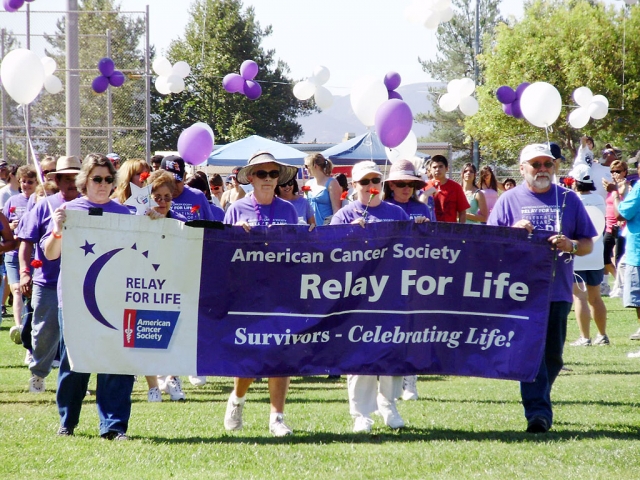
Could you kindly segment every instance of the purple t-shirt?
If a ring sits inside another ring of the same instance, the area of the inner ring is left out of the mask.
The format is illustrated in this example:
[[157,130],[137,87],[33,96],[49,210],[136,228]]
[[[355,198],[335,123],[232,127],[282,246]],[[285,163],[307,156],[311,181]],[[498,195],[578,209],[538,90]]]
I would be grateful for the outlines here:
[[[366,213],[366,223],[376,222],[399,221],[407,221],[411,219],[409,215],[400,207],[383,201],[378,206],[374,207],[369,206]],[[357,219],[362,218],[366,206],[362,204],[358,199],[337,211],[333,216],[330,225],[345,224],[349,224]]]
[[287,224],[293,225],[298,224],[298,215],[296,209],[291,203],[281,199],[278,197],[274,197],[273,202],[268,205],[261,205],[256,202],[253,194],[231,203],[226,213],[224,219],[224,223],[234,225],[239,222],[246,222],[252,226],[282,225]]
[[[181,194],[177,197],[173,199],[171,209],[177,213],[185,217],[188,221],[200,219],[214,221],[222,221],[224,217],[224,211],[215,205],[211,205],[204,194],[198,190],[185,185]],[[192,213],[192,209],[195,205],[199,206],[199,210]]]
[[[547,192],[539,194],[532,192],[524,183],[507,191],[500,196],[489,217],[487,224],[497,226],[511,226],[521,219],[529,220],[534,226],[536,230],[548,231],[550,237],[556,230],[557,211],[560,211],[562,234],[573,240],[595,237],[597,233],[583,204],[574,192],[553,184]],[[573,278],[573,262],[565,263],[568,254],[558,255],[556,263],[556,274],[552,284],[551,301],[572,302]]]
[[413,219],[418,217],[423,216],[433,222],[437,221],[435,215],[435,211],[428,206],[424,203],[414,200],[411,197],[407,203],[401,203],[397,201],[393,197],[386,200],[385,201],[389,203],[400,207]]
[[50,261],[46,259],[40,243],[41,238],[47,233],[51,217],[50,210],[47,200],[51,205],[53,211],[65,203],[61,193],[56,193],[37,203],[22,219],[16,235],[22,240],[30,242],[35,245],[35,259],[42,261],[43,264],[41,268],[34,269],[33,278],[33,283],[43,287],[55,287],[57,283],[60,269],[60,259]]
[[298,217],[298,224],[307,224],[307,220],[312,217],[314,217],[314,212],[312,207],[310,203],[305,198],[300,196],[296,196],[293,200],[285,200],[293,205],[296,210]]
[[[3,210],[4,215],[5,215],[10,223],[14,221],[20,221],[23,216],[27,213],[27,204],[29,199],[22,194],[11,196],[4,205]],[[15,257],[18,253],[18,248],[5,253],[5,257]],[[19,229],[19,227],[14,230],[14,236]]]

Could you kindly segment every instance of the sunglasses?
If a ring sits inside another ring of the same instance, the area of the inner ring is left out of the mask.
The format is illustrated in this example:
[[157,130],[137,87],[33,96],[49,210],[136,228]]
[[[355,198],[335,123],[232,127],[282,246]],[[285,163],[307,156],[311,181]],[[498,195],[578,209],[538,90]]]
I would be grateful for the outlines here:
[[284,187],[293,187],[295,180],[290,180],[290,181],[279,186]]
[[619,170],[611,170],[612,175],[614,173],[619,174],[623,173],[623,171]]
[[213,186],[212,189],[214,190],[218,190],[222,188],[219,186]]
[[416,188],[418,187],[418,183],[416,182],[411,182],[397,181],[393,181],[395,182],[390,182],[393,183],[396,187],[400,188],[404,188],[407,187]]
[[369,185],[369,183],[376,185],[382,182],[380,177],[374,177],[376,178],[368,179],[364,179],[357,182],[358,183],[363,186]]
[[268,177],[275,179],[279,177],[280,176],[280,172],[277,168],[276,170],[267,171],[263,170],[258,170],[252,174],[260,179],[265,179]]
[[32,185],[36,182],[33,180],[21,180],[20,182],[24,184]]
[[529,163],[530,166],[535,169],[540,169],[540,167],[544,165],[545,169],[550,169],[554,166],[554,162],[550,161],[547,161],[543,163],[541,162],[537,162]]
[[161,203],[159,202],[164,201],[165,203],[169,203],[172,201],[172,197],[171,195],[167,195],[161,196],[163,195],[155,195],[154,194],[153,199],[156,203]]
[[100,176],[93,176],[95,177],[91,177],[91,179],[94,183],[99,184],[101,184],[104,180],[107,184],[111,184],[114,182],[115,178],[112,176],[108,176],[104,177]]

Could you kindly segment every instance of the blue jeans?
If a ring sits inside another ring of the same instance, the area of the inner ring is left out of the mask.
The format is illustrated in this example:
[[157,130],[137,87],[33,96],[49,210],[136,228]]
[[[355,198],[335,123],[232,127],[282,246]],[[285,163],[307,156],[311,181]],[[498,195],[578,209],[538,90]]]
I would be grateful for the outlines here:
[[[134,382],[134,375],[97,374],[96,402],[98,411],[100,435],[104,435],[111,431],[121,433],[126,433],[131,412],[131,394]],[[73,430],[78,424],[83,400],[87,390],[90,374],[71,371],[63,338],[61,342],[62,355],[58,378],[58,385],[56,399],[62,426]],[[62,311],[60,308],[58,317],[60,322],[60,331],[63,331],[63,324]]]
[[552,407],[550,395],[552,386],[563,365],[562,353],[566,337],[568,315],[571,309],[571,302],[550,302],[549,316],[544,354],[536,377],[533,382],[521,382],[521,396],[526,418],[529,422],[535,417],[545,417],[551,427],[553,419]]
[[32,373],[42,378],[47,377],[51,370],[51,365],[58,354],[61,334],[58,316],[58,300],[56,287],[45,287],[34,284],[31,302],[33,310],[32,321],[31,340],[33,360],[29,367]]

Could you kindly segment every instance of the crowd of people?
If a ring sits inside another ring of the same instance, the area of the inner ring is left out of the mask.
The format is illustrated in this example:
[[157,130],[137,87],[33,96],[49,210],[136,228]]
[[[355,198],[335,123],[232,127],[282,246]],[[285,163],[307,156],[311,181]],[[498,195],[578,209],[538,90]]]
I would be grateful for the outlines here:
[[[395,221],[472,223],[549,231],[549,242],[557,251],[544,353],[535,381],[520,383],[528,433],[546,433],[554,422],[550,390],[563,365],[562,358],[569,312],[574,303],[580,336],[571,346],[609,345],[606,308],[601,297],[607,284],[605,272],[616,279],[612,295],[623,297],[624,306],[635,308],[640,322],[640,266],[638,205],[640,193],[627,182],[628,167],[620,150],[607,143],[601,161],[594,160],[594,140],[584,136],[570,174],[554,184],[563,155],[547,144],[530,144],[520,152],[519,167],[523,182],[508,178],[500,184],[491,168],[466,163],[461,170],[461,185],[449,176],[449,159],[437,154],[427,162],[397,159],[385,176],[374,161],[360,161],[351,169],[351,183],[344,174],[333,176],[333,163],[318,153],[305,158],[306,184],[296,167],[283,163],[268,152],[258,152],[224,178],[199,172],[187,177],[184,159],[174,155],[122,161],[118,155],[88,154],[82,161],[75,156],[45,157],[39,165],[43,178],[33,166],[13,167],[0,159],[0,181],[7,182],[0,190],[0,250],[3,254],[3,315],[7,296],[12,300],[14,324],[10,329],[10,338],[27,349],[25,361],[30,371],[29,392],[44,393],[47,376],[59,365],[56,399],[60,416],[59,436],[74,435],[90,375],[71,371],[64,342],[60,269],[61,243],[67,210],[100,209],[105,212],[125,215],[140,213],[126,204],[134,189],[149,186],[155,205],[144,213],[153,219],[168,218],[183,222],[202,220],[221,222],[250,231],[253,227],[304,223],[311,230],[338,224],[356,224],[365,228],[368,223]],[[418,399],[416,376],[385,376],[347,375],[348,397],[354,432],[371,432],[374,412],[380,414],[385,425],[395,430],[406,425],[395,402]],[[98,374],[96,396],[102,438],[115,440],[126,440],[134,378],[130,375]],[[270,398],[269,431],[276,436],[292,435],[293,431],[284,421],[284,411],[289,384],[289,377],[267,378]],[[254,378],[235,378],[224,418],[224,427],[230,431],[242,429],[244,404]],[[164,376],[147,376],[148,402],[162,401],[162,392],[175,401],[186,400],[180,377],[168,374]],[[604,219],[602,232],[595,229],[594,210]],[[197,386],[207,383],[205,377],[190,376],[188,381]],[[592,317],[599,334],[591,340],[590,324]],[[630,338],[640,340],[640,328]]]

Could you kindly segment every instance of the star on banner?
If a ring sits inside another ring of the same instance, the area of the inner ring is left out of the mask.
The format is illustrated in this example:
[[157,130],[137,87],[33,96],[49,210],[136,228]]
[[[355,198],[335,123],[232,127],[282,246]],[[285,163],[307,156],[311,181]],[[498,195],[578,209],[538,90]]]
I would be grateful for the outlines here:
[[158,205],[151,196],[151,184],[141,188],[130,182],[131,196],[125,201],[124,205],[133,207],[136,211],[136,215],[144,215],[146,211]]

